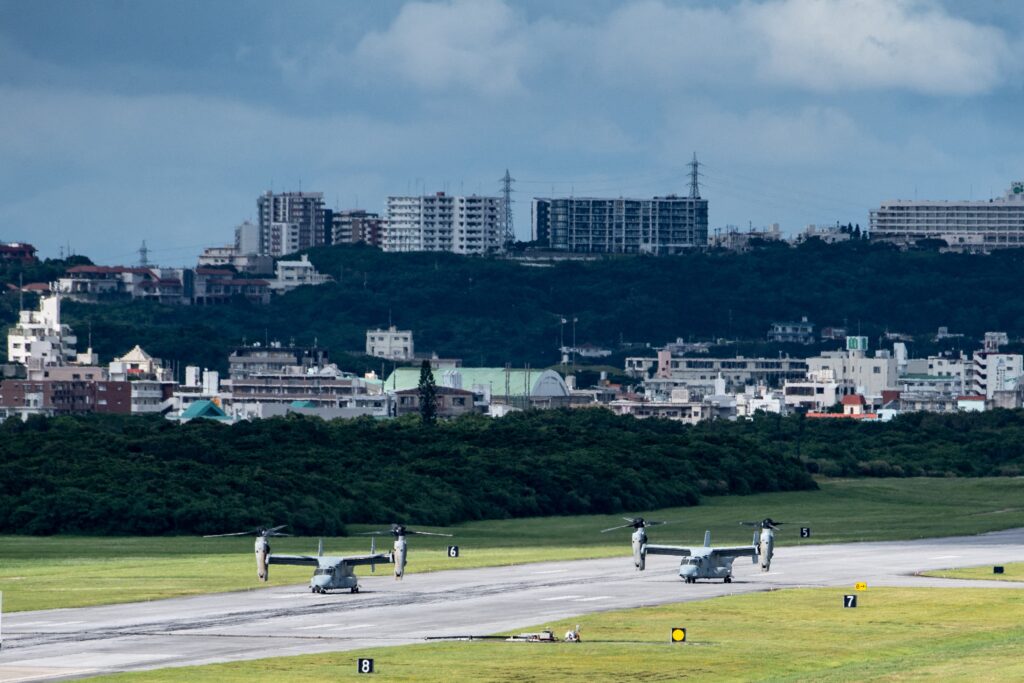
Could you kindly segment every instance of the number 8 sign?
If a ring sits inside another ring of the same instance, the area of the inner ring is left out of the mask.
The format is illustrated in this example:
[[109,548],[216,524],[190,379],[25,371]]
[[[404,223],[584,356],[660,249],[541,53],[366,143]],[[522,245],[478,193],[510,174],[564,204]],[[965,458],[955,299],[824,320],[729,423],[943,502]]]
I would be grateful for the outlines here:
[[357,661],[357,672],[360,674],[366,674],[373,673],[374,669],[374,660],[371,658],[359,658]]

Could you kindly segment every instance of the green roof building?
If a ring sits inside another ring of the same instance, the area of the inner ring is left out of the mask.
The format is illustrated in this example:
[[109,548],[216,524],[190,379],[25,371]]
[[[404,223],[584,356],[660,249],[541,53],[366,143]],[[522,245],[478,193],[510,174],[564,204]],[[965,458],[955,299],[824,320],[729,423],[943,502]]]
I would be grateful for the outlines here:
[[[489,397],[494,401],[519,404],[535,404],[559,405],[568,404],[570,391],[562,377],[555,371],[544,369],[519,369],[454,367],[433,370],[435,384],[439,387],[447,387],[472,391]],[[420,367],[399,367],[384,381],[384,391],[391,392],[418,388],[420,373]]]

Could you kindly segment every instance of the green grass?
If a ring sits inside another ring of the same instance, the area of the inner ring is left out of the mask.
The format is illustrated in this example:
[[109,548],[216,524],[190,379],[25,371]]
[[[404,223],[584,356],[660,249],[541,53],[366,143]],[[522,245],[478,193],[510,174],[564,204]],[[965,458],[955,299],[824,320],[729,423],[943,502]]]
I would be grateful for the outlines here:
[[1004,565],[1004,574],[994,574],[992,565],[941,570],[923,573],[922,575],[942,578],[961,579],[977,579],[1011,581],[1019,582],[1024,581],[1024,563],[1013,563]]
[[[784,521],[809,523],[813,538],[801,542],[796,525],[785,526],[776,541],[781,545],[869,540],[892,540],[967,534],[1024,526],[1024,478],[993,478],[985,479],[869,479],[823,480],[819,491],[708,498],[701,506],[642,513],[649,518],[671,520],[673,524],[650,531],[656,542],[701,542],[704,529],[712,529],[714,543],[742,543],[751,540],[751,529],[737,523],[769,516]],[[258,587],[251,538],[203,539],[191,537],[108,538],[4,536],[0,538],[0,590],[4,591],[4,609],[18,611],[135,601]],[[622,522],[617,515],[472,522],[449,529],[457,538],[411,537],[409,572],[627,555],[628,531],[600,534],[600,530]],[[327,553],[364,553],[370,548],[367,536],[325,540]],[[306,582],[310,576],[308,568],[271,566],[272,585]],[[273,541],[274,552],[315,553],[316,538],[280,538]],[[443,551],[448,542],[460,545],[461,558],[449,560]],[[353,533],[371,528],[353,525]]]
[[[603,681],[677,681],[693,678],[732,681],[1024,680],[1024,620],[1024,590],[885,588],[861,592],[857,609],[842,608],[843,588],[790,590],[742,595],[642,609],[600,613],[524,629],[550,627],[559,635],[578,620],[582,625],[583,644],[532,644],[497,641],[447,642],[174,669],[101,677],[97,681],[188,681],[228,683],[256,680],[295,681],[357,680],[356,658],[373,657],[378,679],[392,681],[514,681],[522,683],[556,680]],[[687,628],[687,644],[669,643],[671,627]]]

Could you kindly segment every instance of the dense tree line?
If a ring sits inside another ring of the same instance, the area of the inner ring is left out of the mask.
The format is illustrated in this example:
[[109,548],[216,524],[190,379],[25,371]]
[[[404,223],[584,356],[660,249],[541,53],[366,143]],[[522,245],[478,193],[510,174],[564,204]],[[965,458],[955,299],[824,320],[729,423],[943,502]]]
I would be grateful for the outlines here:
[[[296,290],[260,307],[241,300],[218,307],[172,307],[137,301],[104,305],[68,304],[64,315],[83,337],[91,323],[94,348],[105,358],[123,352],[136,342],[159,357],[224,369],[230,346],[269,338],[311,344],[315,339],[357,370],[381,369],[380,362],[339,355],[364,348],[366,328],[387,325],[389,319],[415,332],[417,348],[464,359],[467,365],[531,364],[536,367],[557,363],[559,342],[572,343],[572,325],[560,320],[576,317],[576,341],[617,347],[620,341],[662,344],[677,337],[763,340],[771,322],[807,316],[819,326],[845,326],[873,338],[888,329],[927,338],[941,324],[977,339],[987,330],[1004,330],[1014,337],[1024,335],[1024,299],[1014,296],[1024,262],[1024,250],[1003,250],[991,255],[945,254],[925,250],[903,251],[859,239],[828,246],[813,238],[795,248],[767,243],[745,254],[715,251],[670,257],[610,256],[591,262],[565,262],[546,267],[525,267],[513,261],[438,253],[387,254],[369,247],[339,246],[311,250],[310,257],[319,270],[337,278],[334,284]],[[805,353],[807,348],[759,347],[750,351]],[[0,306],[0,318],[10,318],[11,306]],[[923,343],[911,352],[935,350]],[[620,356],[607,361],[621,367]]]
[[738,431],[692,428],[665,421],[617,417],[604,410],[565,410],[517,414],[495,420],[476,415],[427,427],[417,416],[384,422],[365,419],[326,422],[315,418],[292,417],[226,425],[201,420],[179,425],[160,418],[93,416],[9,420],[0,425],[0,532],[128,534],[213,533],[260,524],[289,524],[297,533],[339,534],[346,523],[399,521],[440,525],[474,519],[618,512],[698,503],[701,495],[815,488],[814,482],[798,459]]

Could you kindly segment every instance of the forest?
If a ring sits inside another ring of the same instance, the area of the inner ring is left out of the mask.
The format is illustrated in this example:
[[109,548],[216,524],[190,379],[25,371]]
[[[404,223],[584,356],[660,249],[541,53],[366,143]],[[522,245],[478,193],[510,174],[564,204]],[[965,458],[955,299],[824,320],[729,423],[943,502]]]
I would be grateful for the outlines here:
[[[553,365],[559,361],[559,343],[591,343],[622,351],[607,361],[621,367],[622,356],[680,338],[763,340],[771,322],[807,317],[818,326],[842,326],[875,339],[887,330],[919,337],[910,353],[934,351],[928,340],[940,325],[966,335],[967,351],[986,330],[1007,331],[1012,338],[1024,335],[1024,299],[1006,294],[1017,290],[1024,259],[1024,250],[1006,250],[987,255],[957,254],[923,250],[904,251],[859,239],[830,246],[812,238],[796,247],[767,243],[747,253],[712,251],[670,257],[608,256],[587,262],[563,262],[530,268],[513,260],[461,256],[447,253],[384,253],[371,247],[335,246],[311,250],[308,255],[320,271],[334,276],[336,283],[298,289],[261,307],[242,300],[216,307],[163,306],[143,301],[98,304],[68,303],[64,313],[83,341],[90,330],[94,347],[105,361],[138,343],[156,357],[225,370],[230,347],[267,339],[326,346],[344,369],[381,371],[380,362],[361,358],[366,328],[394,324],[414,332],[417,351],[464,359],[465,365]],[[763,354],[807,355],[821,347],[747,344],[747,350]],[[0,303],[0,323],[14,318],[11,292]]]
[[515,413],[497,420],[475,415],[427,426],[416,416],[378,422],[368,418],[330,421],[296,416],[225,425],[201,420],[179,425],[159,417],[89,416],[8,420],[0,425],[0,526],[1,533],[160,534],[209,533],[261,524],[289,524],[299,534],[343,534],[346,524],[400,522],[439,525],[471,520],[535,516],[620,513],[698,504],[703,496],[816,488],[813,476],[1019,476],[1024,473],[1024,410],[968,414],[911,414],[883,424],[767,415],[740,422],[716,421],[688,427],[671,421],[616,416],[602,408]]

